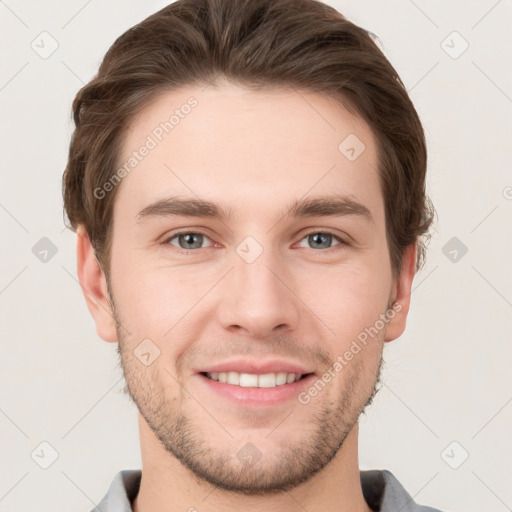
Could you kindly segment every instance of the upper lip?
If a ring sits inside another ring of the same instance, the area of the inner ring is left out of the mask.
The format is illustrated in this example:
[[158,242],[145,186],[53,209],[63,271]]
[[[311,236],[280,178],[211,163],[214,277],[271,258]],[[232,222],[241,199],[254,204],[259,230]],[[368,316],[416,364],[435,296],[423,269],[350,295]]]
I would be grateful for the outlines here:
[[239,359],[216,364],[199,370],[198,373],[212,373],[233,372],[255,374],[280,373],[291,373],[305,375],[314,371],[299,364],[288,361],[280,360],[271,360],[263,361]]

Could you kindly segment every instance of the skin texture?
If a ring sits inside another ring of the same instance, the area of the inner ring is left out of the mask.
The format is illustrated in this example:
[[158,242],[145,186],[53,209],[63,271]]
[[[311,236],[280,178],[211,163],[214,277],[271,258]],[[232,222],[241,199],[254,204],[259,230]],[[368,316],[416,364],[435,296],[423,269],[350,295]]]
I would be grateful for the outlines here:
[[[99,336],[107,342],[117,342],[128,391],[138,408],[143,468],[142,486],[132,508],[137,512],[181,510],[306,510],[369,511],[360,487],[357,449],[359,416],[376,391],[384,343],[400,336],[405,329],[415,262],[414,246],[405,251],[401,276],[393,280],[385,232],[384,204],[378,181],[376,141],[368,125],[333,100],[322,95],[285,89],[258,93],[222,80],[207,87],[192,87],[163,94],[134,120],[124,142],[122,163],[145,142],[156,126],[193,96],[199,104],[119,183],[114,208],[113,240],[108,283],[82,226],[77,230],[78,275]],[[299,364],[321,378],[364,329],[374,325],[396,300],[402,309],[305,405],[294,397],[274,406],[251,406],[217,395],[196,371],[209,365],[240,359],[263,361],[278,359]],[[347,195],[369,208],[373,221],[357,215],[294,218],[283,216],[284,209],[296,200],[329,195]],[[225,219],[166,216],[150,217],[137,221],[137,214],[152,202],[171,196],[193,197],[220,203],[231,216]],[[355,134],[366,146],[362,154],[351,162],[337,147],[349,134]],[[263,252],[249,264],[236,249],[250,235]],[[136,357],[138,345],[147,338],[160,354],[147,366]],[[205,235],[191,241],[175,235],[177,228]],[[246,446],[257,447],[250,462],[238,455]],[[328,231],[336,236],[318,240],[308,236]]]

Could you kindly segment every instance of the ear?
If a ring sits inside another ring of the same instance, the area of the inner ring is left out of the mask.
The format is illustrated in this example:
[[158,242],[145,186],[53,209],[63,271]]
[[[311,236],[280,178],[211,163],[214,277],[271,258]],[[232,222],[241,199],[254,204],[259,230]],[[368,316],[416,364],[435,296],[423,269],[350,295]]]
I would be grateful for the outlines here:
[[105,341],[110,342],[117,342],[118,340],[113,313],[110,303],[110,298],[107,287],[105,275],[97,260],[87,232],[83,226],[77,227],[77,271],[79,282],[87,304],[88,309],[92,316],[95,322],[98,335]]
[[402,267],[400,275],[395,279],[393,296],[394,298],[392,310],[395,311],[394,317],[388,323],[386,329],[385,342],[391,341],[401,336],[405,329],[407,316],[409,310],[410,302],[411,289],[416,270],[416,244],[412,244],[405,249],[403,256]]

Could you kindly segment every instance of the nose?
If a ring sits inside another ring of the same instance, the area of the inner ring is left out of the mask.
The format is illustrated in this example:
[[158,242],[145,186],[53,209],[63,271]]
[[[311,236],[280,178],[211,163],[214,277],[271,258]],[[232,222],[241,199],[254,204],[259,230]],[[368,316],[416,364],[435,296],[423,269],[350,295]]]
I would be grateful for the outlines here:
[[222,299],[218,312],[219,318],[223,328],[239,335],[243,334],[255,338],[263,338],[280,333],[296,330],[300,315],[300,309],[301,301],[293,291],[293,276],[283,268],[283,264],[274,257],[271,250],[265,250],[254,262],[249,262],[235,253],[233,260],[233,268],[223,284]]

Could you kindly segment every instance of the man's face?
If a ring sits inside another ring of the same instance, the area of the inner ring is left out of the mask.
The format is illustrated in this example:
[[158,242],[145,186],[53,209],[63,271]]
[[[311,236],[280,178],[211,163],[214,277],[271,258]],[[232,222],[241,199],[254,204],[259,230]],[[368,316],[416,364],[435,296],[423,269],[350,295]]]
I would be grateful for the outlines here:
[[[137,118],[124,141],[121,165],[151,137],[157,143],[121,182],[115,202],[109,290],[114,307],[120,354],[128,389],[145,420],[167,451],[200,477],[220,487],[255,494],[287,489],[313,476],[334,458],[375,389],[386,330],[381,328],[348,362],[344,355],[365,328],[371,328],[392,303],[394,286],[385,234],[384,204],[378,181],[376,141],[368,125],[325,96],[285,90],[257,93],[225,83],[215,86],[189,88],[164,94]],[[366,207],[369,215],[358,213],[331,215],[313,209],[304,216],[287,214],[294,203],[327,196],[333,199],[347,198]],[[210,201],[223,210],[227,217],[180,215],[169,206],[147,207],[168,198]],[[198,105],[181,110],[180,120],[169,133],[154,130],[193,95]],[[331,380],[322,387],[318,382],[331,368]],[[341,370],[333,370],[334,361],[345,361]],[[317,383],[317,392],[309,391]]]

